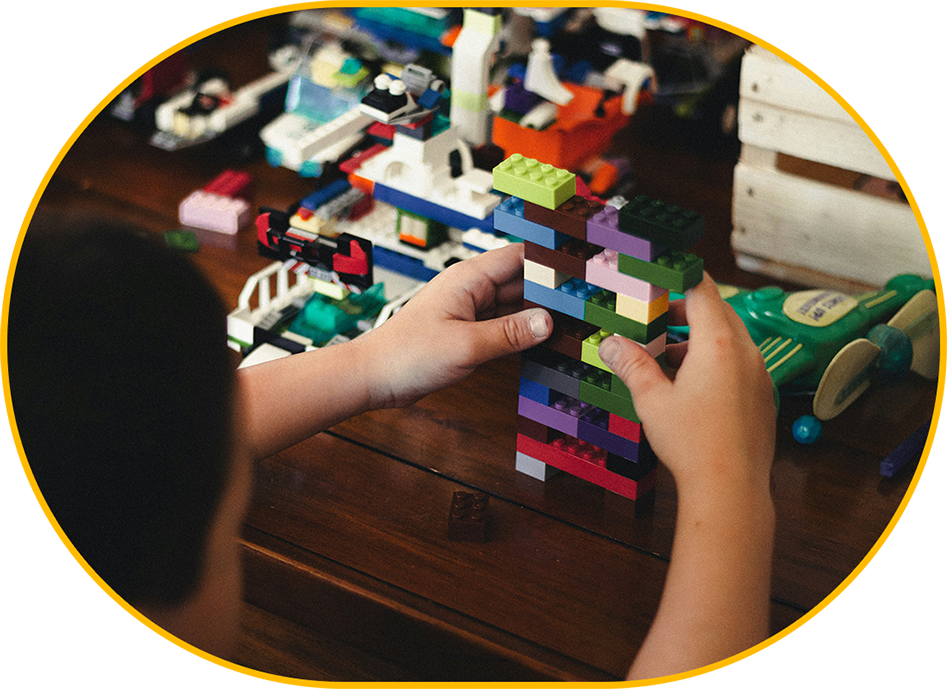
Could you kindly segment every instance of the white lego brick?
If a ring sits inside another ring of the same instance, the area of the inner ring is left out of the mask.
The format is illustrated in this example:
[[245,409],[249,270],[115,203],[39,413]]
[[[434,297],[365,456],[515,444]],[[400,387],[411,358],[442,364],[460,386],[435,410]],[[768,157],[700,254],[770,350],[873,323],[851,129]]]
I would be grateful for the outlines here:
[[531,457],[521,452],[517,452],[515,460],[515,469],[519,472],[526,474],[541,481],[545,481],[559,471],[559,470],[541,461]]
[[552,289],[556,289],[571,278],[563,273],[557,271],[553,268],[528,260],[524,260],[524,280]]

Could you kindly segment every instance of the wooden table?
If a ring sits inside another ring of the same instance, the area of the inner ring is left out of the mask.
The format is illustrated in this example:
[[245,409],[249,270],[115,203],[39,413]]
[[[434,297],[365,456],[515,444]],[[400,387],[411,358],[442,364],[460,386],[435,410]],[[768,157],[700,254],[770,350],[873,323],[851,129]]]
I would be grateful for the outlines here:
[[[631,502],[567,475],[544,484],[514,471],[518,363],[512,358],[486,364],[463,383],[432,395],[408,409],[373,412],[354,418],[262,462],[257,468],[253,501],[244,532],[248,604],[239,662],[265,672],[320,679],[530,679],[607,680],[623,677],[656,611],[668,564],[676,505],[672,477],[659,466],[654,513],[635,518]],[[788,427],[806,402],[787,400],[782,408],[774,469],[777,528],[771,610],[774,634],[797,621],[835,590],[871,549],[905,496],[916,463],[889,480],[879,476],[879,461],[932,415],[936,387],[913,376],[889,391],[871,390],[839,419],[828,422],[821,442],[804,448],[793,441]],[[213,144],[171,153],[147,145],[147,137],[104,113],[89,126],[65,157],[42,199],[42,205],[112,213],[156,232],[177,229],[176,204],[233,163]],[[737,270],[729,250],[732,173],[736,153],[731,146],[709,152],[674,144],[681,129],[658,112],[644,112],[622,137],[642,192],[702,212],[707,234],[695,247],[715,278],[752,288],[768,281]],[[237,86],[265,73],[266,30],[273,19],[240,26],[199,43],[190,53],[191,65],[213,64],[229,70]],[[235,238],[203,232],[197,262],[232,306],[247,277],[269,262],[256,254],[254,233],[248,229]],[[466,488],[490,494],[490,536],[484,544],[451,542],[446,535],[448,506],[453,491]],[[256,177],[255,204],[284,207],[311,191],[313,183],[257,160],[243,166]]]

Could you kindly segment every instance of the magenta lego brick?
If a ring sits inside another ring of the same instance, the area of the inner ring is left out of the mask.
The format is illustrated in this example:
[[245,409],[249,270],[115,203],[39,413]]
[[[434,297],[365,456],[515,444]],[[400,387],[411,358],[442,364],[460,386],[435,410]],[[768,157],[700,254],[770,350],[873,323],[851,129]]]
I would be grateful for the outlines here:
[[618,227],[619,210],[611,206],[607,206],[587,222],[586,240],[590,243],[647,261],[651,261],[665,252],[666,247],[640,237],[623,232]]

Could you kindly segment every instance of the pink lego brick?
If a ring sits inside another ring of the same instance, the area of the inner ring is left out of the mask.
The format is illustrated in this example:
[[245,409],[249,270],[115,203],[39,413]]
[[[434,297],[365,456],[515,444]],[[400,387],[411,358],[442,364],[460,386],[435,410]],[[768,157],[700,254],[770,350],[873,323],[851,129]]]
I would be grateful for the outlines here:
[[179,206],[179,220],[182,225],[234,235],[242,227],[250,222],[251,216],[249,203],[242,199],[223,196],[199,190],[190,194]]
[[618,254],[613,250],[607,249],[586,261],[586,282],[621,295],[625,295],[644,302],[651,302],[667,294],[668,290],[658,287],[647,282],[621,273],[618,269]]

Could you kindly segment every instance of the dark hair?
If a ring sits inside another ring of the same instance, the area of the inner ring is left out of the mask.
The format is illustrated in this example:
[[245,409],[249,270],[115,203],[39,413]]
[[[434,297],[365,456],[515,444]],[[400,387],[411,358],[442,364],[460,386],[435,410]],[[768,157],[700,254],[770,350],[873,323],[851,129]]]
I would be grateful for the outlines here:
[[201,571],[208,532],[229,475],[234,376],[226,350],[226,312],[215,290],[185,256],[173,253],[153,235],[114,221],[37,215],[26,233],[14,273],[8,317],[8,360],[11,397],[16,424],[30,469],[54,517],[79,553],[114,591],[132,604],[175,605],[194,591]]

